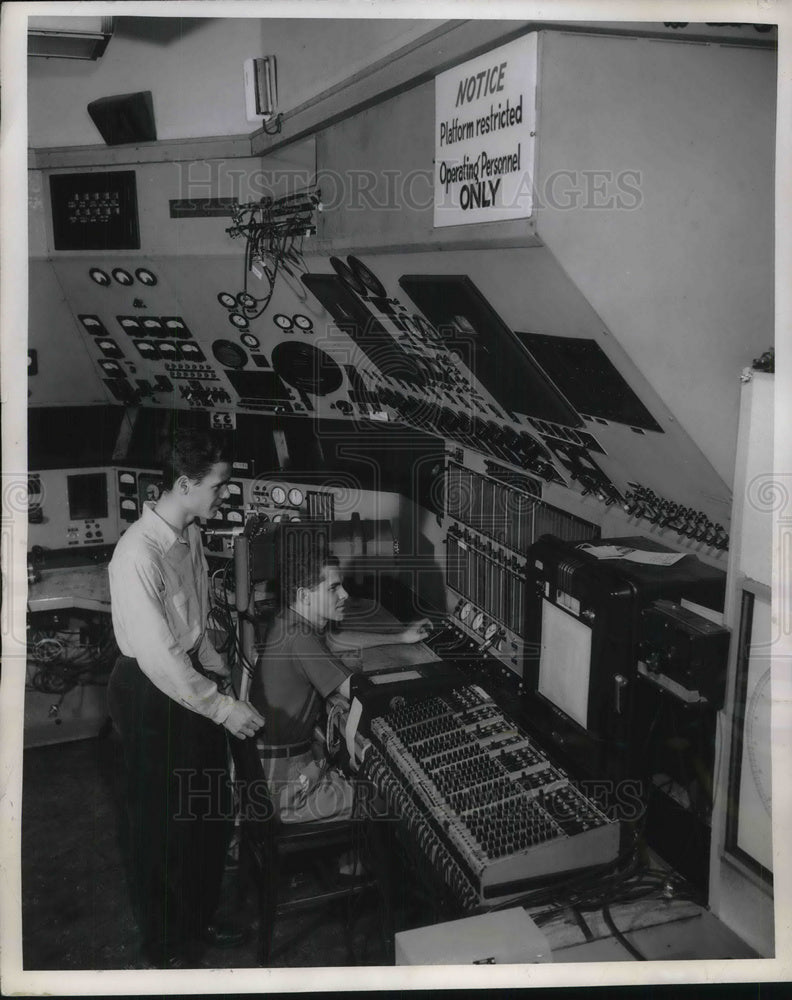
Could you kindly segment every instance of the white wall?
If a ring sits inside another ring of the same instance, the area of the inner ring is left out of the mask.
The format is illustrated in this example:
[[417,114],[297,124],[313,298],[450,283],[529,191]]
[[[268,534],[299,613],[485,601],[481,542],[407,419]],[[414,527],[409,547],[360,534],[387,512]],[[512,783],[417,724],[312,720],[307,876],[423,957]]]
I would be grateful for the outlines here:
[[[546,33],[541,48],[537,191],[543,205],[537,216],[537,232],[631,358],[727,483],[732,480],[737,429],[740,371],[774,342],[773,207],[776,58],[769,50],[637,39]],[[636,171],[640,196],[621,192],[628,207],[602,207],[607,194],[620,195],[616,178],[621,171]],[[610,171],[614,179],[601,196],[586,198],[586,171]]]
[[336,6],[331,19],[222,19],[118,18],[116,31],[103,57],[98,62],[29,58],[29,145],[34,148],[103,144],[85,108],[97,98],[145,90],[152,91],[158,138],[163,140],[252,133],[258,125],[246,121],[243,84],[243,60],[272,53],[278,58],[280,109],[288,111],[437,26],[440,21],[366,19],[350,21],[338,17]]

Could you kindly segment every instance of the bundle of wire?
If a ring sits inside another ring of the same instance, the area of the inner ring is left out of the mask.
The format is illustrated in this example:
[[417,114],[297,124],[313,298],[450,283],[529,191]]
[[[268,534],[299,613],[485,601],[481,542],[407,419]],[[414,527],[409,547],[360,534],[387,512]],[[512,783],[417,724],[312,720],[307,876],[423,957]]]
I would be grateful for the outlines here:
[[[237,305],[247,320],[258,318],[266,309],[271,299],[280,269],[294,277],[292,266],[304,270],[302,246],[304,237],[316,232],[314,213],[321,208],[319,189],[311,188],[278,199],[264,198],[259,202],[236,207],[232,216],[233,225],[226,230],[231,238],[242,237],[246,240],[243,290],[236,295]],[[248,274],[256,264],[260,265],[262,276],[267,278],[267,293],[262,296],[253,296],[248,287]]]
[[65,629],[32,633],[28,646],[28,654],[31,665],[35,665],[30,676],[30,684],[35,690],[50,694],[64,694],[79,685],[107,685],[107,675],[114,665],[118,650],[111,627],[105,627],[95,642],[84,642],[80,631]]

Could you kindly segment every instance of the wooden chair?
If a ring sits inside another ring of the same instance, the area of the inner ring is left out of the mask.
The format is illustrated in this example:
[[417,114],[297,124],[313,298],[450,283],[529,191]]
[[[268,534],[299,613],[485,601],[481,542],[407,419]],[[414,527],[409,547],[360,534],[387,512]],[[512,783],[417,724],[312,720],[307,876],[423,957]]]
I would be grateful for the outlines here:
[[[358,964],[352,943],[354,902],[364,893],[381,889],[382,877],[343,880],[337,876],[337,861],[341,852],[350,851],[357,855],[366,824],[365,820],[349,820],[284,824],[276,817],[254,741],[232,739],[240,821],[240,877],[244,882],[253,881],[256,887],[259,922],[258,956],[262,967],[271,965],[275,927],[281,916],[336,906],[346,906],[344,923],[349,964]],[[288,891],[287,881],[297,865],[297,870],[309,876],[309,887],[303,892]],[[294,941],[288,941],[279,950],[284,951]]]
[[[259,911],[259,960],[264,967],[271,964],[275,926],[279,917],[303,911],[347,904],[346,941],[350,964],[355,964],[351,931],[352,905],[362,893],[378,888],[385,916],[383,926],[387,928],[390,914],[388,892],[383,893],[388,866],[379,847],[375,852],[376,878],[342,881],[336,877],[338,856],[344,851],[357,853],[367,832],[377,834],[365,819],[283,824],[275,814],[267,781],[253,741],[232,739],[230,741],[234,762],[239,804],[241,844],[240,871],[243,878],[248,874],[255,880]],[[239,645],[243,662],[255,666],[261,653],[261,636],[254,610],[254,585],[269,576],[278,560],[272,549],[273,535],[235,538],[235,582]],[[301,895],[288,897],[284,878],[296,861],[312,874],[315,887]],[[239,696],[246,698],[251,678],[243,670]],[[326,533],[327,525],[313,527]],[[391,944],[385,930],[387,952]]]

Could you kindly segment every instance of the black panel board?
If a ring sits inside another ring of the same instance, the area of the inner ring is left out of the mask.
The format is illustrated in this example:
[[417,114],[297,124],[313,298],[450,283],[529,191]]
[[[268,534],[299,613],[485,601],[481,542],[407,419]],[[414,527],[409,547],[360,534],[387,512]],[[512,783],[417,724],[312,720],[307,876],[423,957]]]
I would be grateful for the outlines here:
[[528,333],[516,332],[516,336],[520,339],[535,360],[580,413],[627,425],[663,433],[662,429],[595,340],[584,338],[570,338]]
[[77,468],[110,464],[124,411],[121,406],[100,405],[96,406],[54,407],[31,407],[28,412],[28,467],[35,470],[59,468]]
[[394,339],[364,303],[339,275],[315,274],[302,275],[302,281],[329,313],[337,324],[361,349],[379,369],[382,373],[419,386],[425,384],[425,376],[419,365]]
[[279,377],[273,371],[238,371],[228,369],[225,373],[239,395],[241,399],[260,401],[279,401],[291,399],[291,394]]
[[174,432],[179,429],[209,430],[209,413],[201,410],[168,410],[140,407],[136,413],[132,432],[123,462],[131,465],[156,468],[161,465],[160,450],[171,439]]
[[54,244],[55,250],[95,250],[140,249],[135,171],[114,171],[70,174],[55,174],[50,177],[50,185]]
[[499,403],[511,412],[552,421],[572,427],[582,426],[581,418],[546,376],[467,275],[404,275],[399,280],[399,284],[415,304],[436,327],[444,344],[450,349],[457,351],[474,374]]

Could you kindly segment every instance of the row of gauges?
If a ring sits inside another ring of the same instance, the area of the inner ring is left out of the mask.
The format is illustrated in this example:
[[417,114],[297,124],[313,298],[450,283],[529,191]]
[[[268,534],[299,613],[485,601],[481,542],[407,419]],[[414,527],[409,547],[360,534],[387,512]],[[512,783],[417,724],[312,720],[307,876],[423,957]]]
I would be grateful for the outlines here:
[[[157,338],[166,338],[171,337],[183,339],[189,339],[192,335],[184,320],[180,317],[176,316],[153,317],[147,316],[117,316],[117,321],[130,337],[140,337],[151,336]],[[87,331],[93,336],[109,336],[108,331],[99,317],[93,314],[78,314],[79,319]]]
[[228,318],[232,325],[241,330],[247,330],[249,326],[249,320],[239,309],[245,310],[254,308],[256,304],[256,300],[248,293],[242,292],[235,296],[230,293],[225,292],[221,292],[216,296],[221,305],[229,311]]
[[307,333],[313,333],[314,328],[313,321],[308,317],[303,314],[296,314],[291,317],[280,313],[274,315],[273,320],[276,325],[285,332],[290,332],[297,329]]
[[[302,490],[296,487],[287,488],[276,484],[269,489],[269,499],[274,506],[280,507],[287,504],[292,507],[301,507],[304,501],[304,494]],[[254,485],[253,489],[254,499],[257,503],[261,503],[267,500],[267,491],[265,487],[264,488]]]
[[[94,282],[103,287],[108,287],[112,284],[111,277],[102,268],[94,267],[89,270],[89,276]],[[155,274],[146,268],[137,268],[134,275],[140,283],[149,287],[157,285],[158,280]],[[131,286],[135,279],[128,271],[120,267],[111,270],[112,279],[122,286]]]
[[483,635],[484,639],[488,641],[493,639],[498,633],[500,628],[498,624],[491,621],[487,624],[484,613],[476,610],[473,603],[466,601],[459,606],[457,613],[460,620],[464,623],[473,631]]

